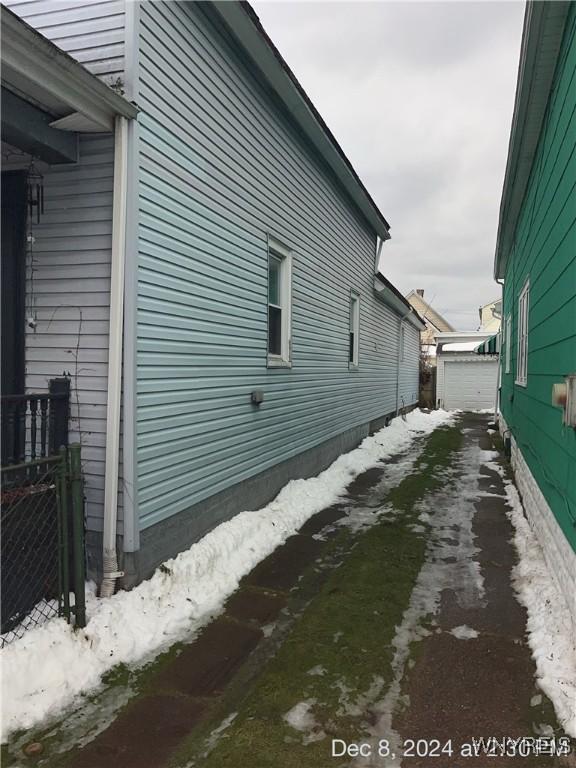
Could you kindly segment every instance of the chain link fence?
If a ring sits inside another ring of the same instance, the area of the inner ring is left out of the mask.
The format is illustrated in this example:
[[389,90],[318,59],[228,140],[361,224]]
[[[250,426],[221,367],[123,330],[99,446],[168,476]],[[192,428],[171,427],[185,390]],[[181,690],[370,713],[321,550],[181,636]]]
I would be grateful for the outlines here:
[[76,625],[84,624],[84,528],[79,446],[70,446],[70,450],[62,449],[59,455],[2,468],[1,479],[1,604],[0,647],[21,637],[29,629],[42,624],[54,616],[64,616],[69,622],[74,615]]

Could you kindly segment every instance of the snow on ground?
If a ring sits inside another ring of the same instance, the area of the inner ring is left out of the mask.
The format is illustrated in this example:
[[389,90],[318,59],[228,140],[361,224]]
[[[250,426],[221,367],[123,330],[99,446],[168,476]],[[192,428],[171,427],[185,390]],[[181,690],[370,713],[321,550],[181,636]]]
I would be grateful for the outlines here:
[[315,720],[312,710],[313,706],[318,702],[313,698],[298,703],[284,715],[284,720],[294,729],[304,734],[301,742],[305,745],[326,738],[326,734]]
[[[528,616],[527,625],[529,645],[536,663],[538,684],[553,703],[559,723],[570,737],[576,737],[576,638],[573,633],[570,613],[563,597],[547,567],[542,549],[525,515],[517,489],[510,480],[505,480],[507,501],[510,507],[508,515],[515,529],[514,540],[519,557],[519,561],[513,572],[513,582],[519,601],[525,606]],[[493,462],[490,466],[502,475],[500,467]]]
[[98,600],[92,587],[87,594],[88,623],[84,630],[72,631],[63,619],[50,620],[1,650],[3,710],[1,736],[3,742],[15,730],[30,728],[59,714],[79,696],[97,688],[104,674],[119,663],[133,665],[148,661],[178,640],[191,638],[221,609],[226,599],[237,587],[240,580],[313,515],[336,501],[354,477],[384,459],[407,449],[415,438],[453,420],[455,414],[440,410],[427,413],[416,410],[363,441],[357,449],[341,456],[326,470],[314,478],[290,481],[269,505],[257,511],[247,511],[220,525],[189,549],[166,563],[148,580],[129,592],[120,592],[110,598]]
[[477,638],[479,634],[476,630],[466,625],[460,625],[450,630],[450,634],[451,634],[458,639],[464,640],[473,639]]
[[[221,739],[224,733],[230,726],[237,716],[238,712],[233,712],[221,721],[219,726],[213,729],[206,741],[206,748],[203,754],[203,757],[207,757],[209,753],[213,750]],[[193,766],[193,763],[189,764]]]
[[316,699],[310,699],[298,703],[287,712],[284,716],[284,720],[294,729],[300,731],[307,731],[312,729],[316,724],[314,716],[311,710],[316,703]]
[[[42,599],[32,609],[20,622],[9,631],[0,636],[0,648],[5,643],[9,643],[20,637],[31,628],[43,625],[45,622],[58,615],[58,600],[46,600]],[[73,603],[73,594],[71,598]]]

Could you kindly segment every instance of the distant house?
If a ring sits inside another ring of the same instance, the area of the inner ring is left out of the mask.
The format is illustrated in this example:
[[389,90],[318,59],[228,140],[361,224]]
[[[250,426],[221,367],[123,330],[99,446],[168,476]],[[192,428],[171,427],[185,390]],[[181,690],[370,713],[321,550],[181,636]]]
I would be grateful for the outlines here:
[[513,121],[501,206],[494,270],[495,279],[504,281],[500,428],[504,437],[511,442],[512,463],[526,512],[544,550],[550,570],[555,574],[576,622],[576,288],[576,89],[574,85],[576,66],[576,3],[527,3]]
[[492,333],[496,333],[500,330],[502,310],[502,299],[497,299],[486,304],[480,307],[479,310],[480,325],[478,330]]
[[455,330],[424,298],[424,289],[415,289],[406,295],[406,299],[422,318],[426,325],[425,330],[421,332],[421,344],[428,349],[434,350],[436,343],[435,338],[436,334],[443,332],[452,332]]
[[[34,3],[13,1],[2,11],[3,185],[2,215],[10,219],[11,248],[2,241],[3,298],[19,296],[10,317],[13,342],[3,335],[3,368],[20,418],[32,392],[46,391],[52,378],[66,379],[70,389],[71,439],[81,440],[85,485],[89,572],[113,582],[122,568],[126,586],[148,576],[157,565],[239,511],[265,505],[290,478],[314,475],[401,410],[413,407],[418,401],[419,334],[426,327],[414,309],[375,268],[390,228],[344,154],[246,3],[130,2],[64,4],[41,0]],[[67,50],[77,61],[48,41],[39,31]]]

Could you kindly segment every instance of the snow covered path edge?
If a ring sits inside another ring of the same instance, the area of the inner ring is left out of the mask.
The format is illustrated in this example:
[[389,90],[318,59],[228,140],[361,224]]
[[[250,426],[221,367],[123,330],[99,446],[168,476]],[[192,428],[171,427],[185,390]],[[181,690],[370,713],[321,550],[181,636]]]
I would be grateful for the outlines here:
[[513,571],[512,578],[518,600],[527,610],[527,638],[537,669],[536,677],[540,687],[553,704],[559,723],[567,735],[576,738],[576,638],[573,634],[571,616],[563,596],[547,566],[541,546],[525,514],[518,490],[512,481],[506,479],[502,470],[497,463],[489,463],[490,467],[496,470],[504,478],[507,501],[510,508],[507,514],[514,527],[514,542],[518,555],[518,562]]
[[148,580],[129,592],[120,592],[108,599],[97,599],[92,589],[87,592],[88,623],[84,630],[73,631],[63,619],[56,619],[28,632],[20,639],[0,651],[2,670],[2,710],[1,737],[3,743],[12,732],[30,728],[59,714],[79,696],[97,688],[104,674],[118,664],[134,664],[148,660],[179,640],[190,637],[209,621],[238,586],[240,580],[316,513],[335,502],[355,476],[374,466],[381,460],[406,450],[414,439],[452,421],[455,414],[440,410],[428,414],[415,410],[363,441],[359,447],[337,458],[329,468],[312,479],[290,481],[269,505],[257,511],[243,512],[217,527],[189,549],[168,561]]

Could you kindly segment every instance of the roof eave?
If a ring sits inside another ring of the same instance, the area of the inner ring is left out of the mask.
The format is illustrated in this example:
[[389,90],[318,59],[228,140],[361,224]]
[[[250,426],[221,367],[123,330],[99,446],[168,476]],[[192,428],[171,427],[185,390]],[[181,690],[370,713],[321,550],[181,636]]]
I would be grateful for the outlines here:
[[426,330],[426,325],[418,313],[414,308],[402,295],[395,287],[392,283],[379,273],[374,276],[374,291],[376,296],[400,316],[408,320],[420,331]]
[[104,129],[112,129],[114,116],[118,115],[133,119],[138,115],[138,108],[117,93],[91,73],[75,60],[34,29],[6,7],[1,6],[2,38],[1,60],[3,81],[10,87],[10,72],[14,72],[28,81],[42,87],[47,94],[67,104],[72,111],[78,112],[88,117]]
[[569,0],[559,0],[553,3],[532,0],[526,5],[514,109],[508,149],[508,155],[501,201],[494,266],[494,279],[504,278],[507,264],[539,141],[561,45],[570,4]]
[[256,66],[268,85],[273,89],[297,124],[333,172],[344,189],[376,233],[383,241],[390,238],[389,225],[354,170],[338,143],[262,26],[255,12],[247,2],[230,2],[226,0],[215,0],[212,4],[227,28]]

